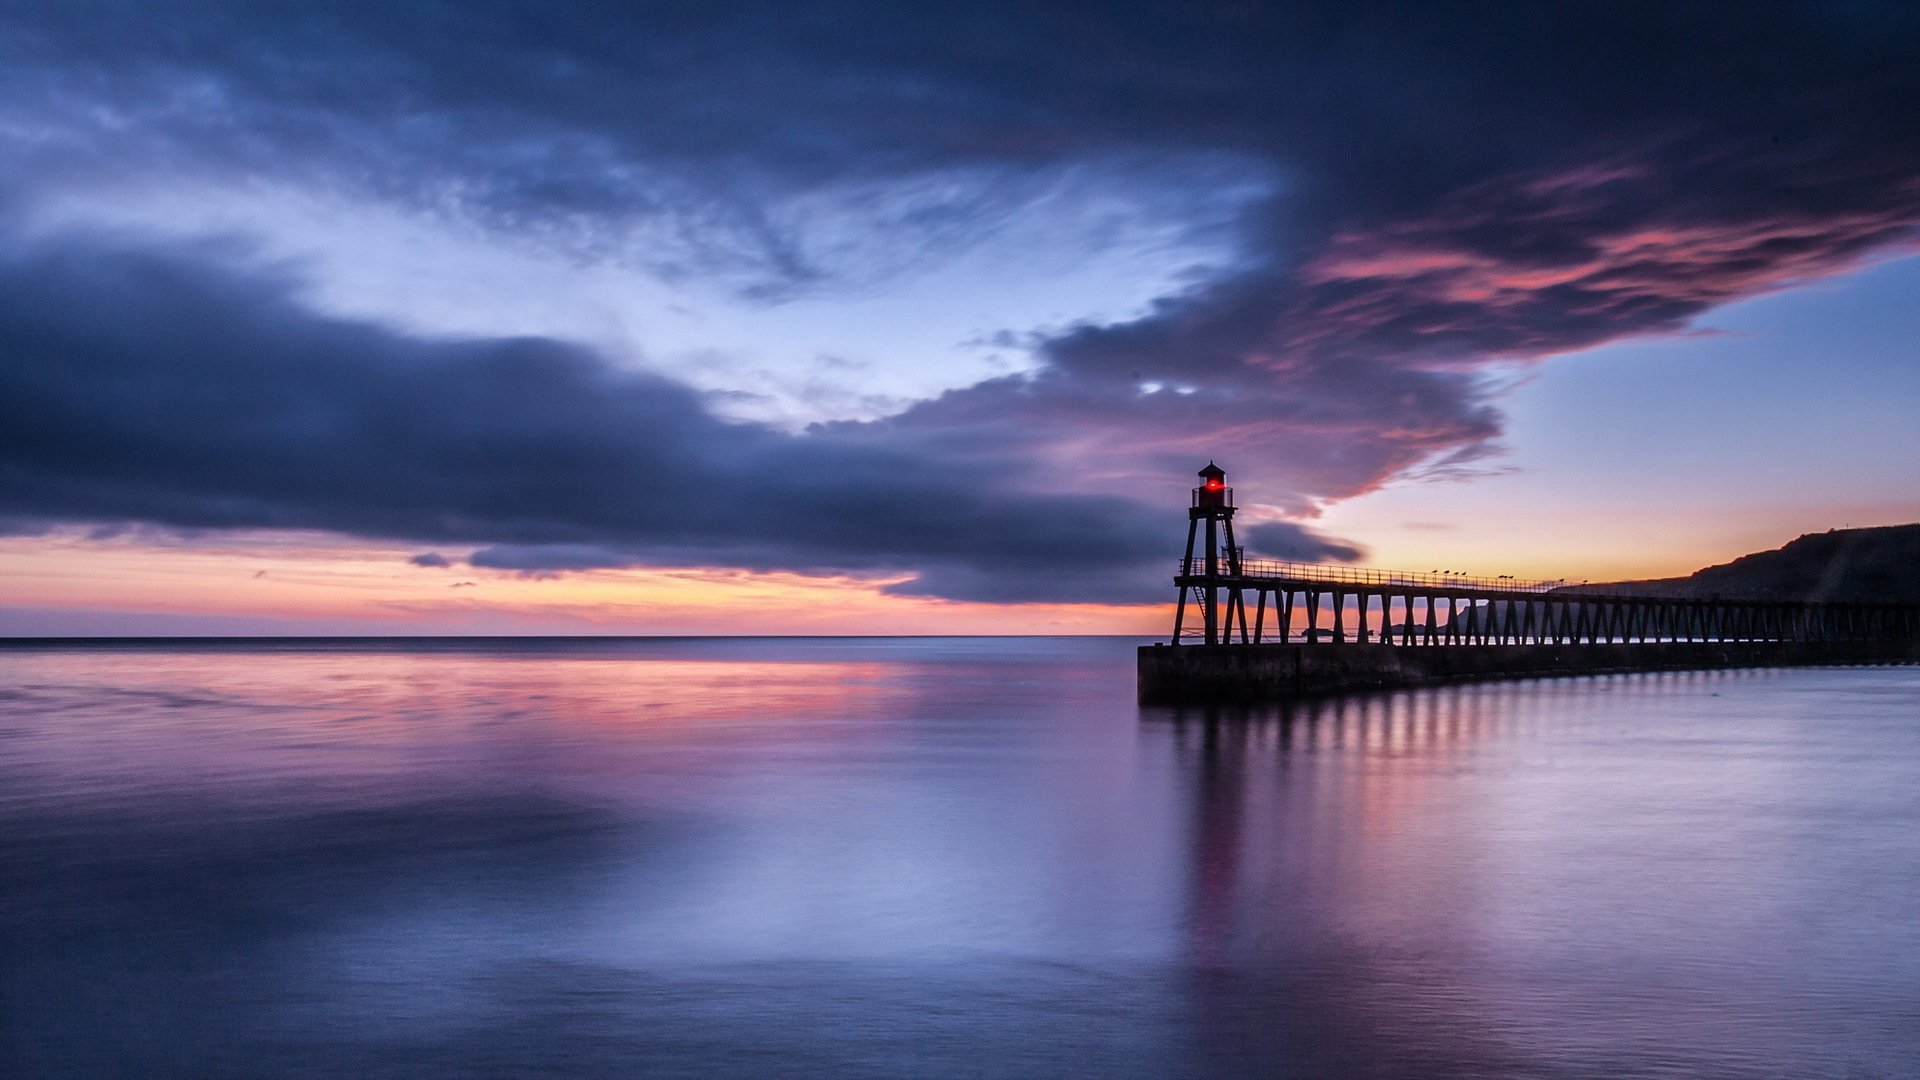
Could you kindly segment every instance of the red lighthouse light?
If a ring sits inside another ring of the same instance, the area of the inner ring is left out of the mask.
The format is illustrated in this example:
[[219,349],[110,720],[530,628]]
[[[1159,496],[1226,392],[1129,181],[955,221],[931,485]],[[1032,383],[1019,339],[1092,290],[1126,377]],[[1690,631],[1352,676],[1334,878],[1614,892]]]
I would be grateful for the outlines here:
[[1230,498],[1229,491],[1225,484],[1225,472],[1210,461],[1198,474],[1202,481],[1202,485],[1194,490],[1196,506],[1225,506]]
[[1204,488],[1209,491],[1218,491],[1224,489],[1225,472],[1216,465],[1210,461],[1207,466],[1199,471],[1198,475],[1203,481]]

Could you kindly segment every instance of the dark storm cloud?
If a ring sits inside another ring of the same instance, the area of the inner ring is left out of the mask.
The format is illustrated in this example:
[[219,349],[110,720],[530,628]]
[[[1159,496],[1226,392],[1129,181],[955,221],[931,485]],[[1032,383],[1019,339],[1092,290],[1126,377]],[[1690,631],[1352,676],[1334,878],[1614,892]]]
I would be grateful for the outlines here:
[[[423,340],[306,311],[272,276],[238,277],[189,252],[134,251],[74,240],[20,246],[0,263],[0,516],[21,521],[140,522],[186,529],[318,529],[411,542],[476,545],[475,565],[533,572],[653,564],[923,575],[898,590],[960,598],[1008,600],[1123,600],[1157,595],[1173,551],[1165,511],[1121,498],[1042,490],[1020,476],[1017,456],[946,458],[826,430],[797,435],[714,418],[691,389],[656,376],[621,371],[577,347],[543,339]],[[1283,537],[1303,554],[1338,555],[1344,550],[1287,525]],[[411,559],[418,566],[446,566],[451,560],[432,552]]]
[[[1242,490],[1294,515],[1403,476],[1469,465],[1494,447],[1501,425],[1489,401],[1488,367],[1681,327],[1716,304],[1842,270],[1913,242],[1920,200],[1920,8],[1905,4],[1659,4],[1008,4],[404,4],[13,7],[0,39],[1,145],[26,215],[40,192],[119,183],[130,173],[181,182],[242,174],[376,199],[668,273],[723,277],[767,299],[892,272],[902,251],[938,258],[1066,176],[1096,175],[1177,219],[1214,200],[1208,172],[1267,185],[1234,220],[1234,257],[1210,277],[1123,324],[1073,326],[1036,339],[1040,371],[959,389],[873,424],[834,424],[800,438],[714,421],[682,387],[615,376],[565,346],[524,341],[428,346],[302,314],[278,290],[199,273],[195,285],[276,313],[251,331],[307,360],[274,360],[233,391],[315,439],[364,442],[308,460],[289,442],[259,446],[303,511],[269,497],[244,424],[172,466],[227,464],[233,491],[147,506],[162,466],[129,459],[154,422],[127,400],[69,452],[95,471],[85,499],[54,484],[24,515],[153,520],[176,524],[304,524],[386,536],[484,544],[483,563],[534,571],[663,557],[769,567],[907,567],[923,572],[913,588],[984,596],[996,560],[1040,550],[1054,581],[1068,581],[1067,540],[1035,477],[1053,471],[1113,497],[1071,500],[1084,532],[1146,537],[1143,503],[1176,498],[1196,458],[1230,454]],[[713,458],[712,483],[767,510],[723,543],[654,499],[685,445]],[[187,354],[142,368],[156,401],[207,398],[211,370]],[[340,377],[296,333],[353,343]],[[360,388],[382,381],[417,414],[405,423]],[[521,420],[486,410],[518,392],[531,400]],[[647,476],[623,502],[612,465]],[[139,315],[192,337],[173,312],[158,306]],[[147,287],[122,265],[123,305]],[[1146,558],[1124,538],[1108,558]]]
[[[951,7],[848,2],[812,4],[414,4],[15,6],[0,51],[10,113],[31,120],[35,158],[82,175],[106,162],[179,172],[239,170],[312,179],[582,244],[611,244],[610,224],[644,218],[686,235],[648,234],[653,244],[728,259],[758,262],[767,282],[825,274],[805,242],[809,223],[782,215],[789,195],[850,188],[860,227],[906,231],[914,241],[964,238],[1009,203],[1031,195],[1034,171],[1064,166],[1141,173],[1176,155],[1224,156],[1267,167],[1280,186],[1273,203],[1245,223],[1248,273],[1209,288],[1278,301],[1299,267],[1339,236],[1352,243],[1459,208],[1461,192],[1477,191],[1448,241],[1522,264],[1576,259],[1593,238],[1652,222],[1733,225],[1795,213],[1850,234],[1854,213],[1912,207],[1914,165],[1917,14],[1907,5],[1474,4],[1168,5],[986,4]],[[1605,205],[1580,200],[1581,177],[1638,173],[1638,189]],[[943,177],[938,196],[906,198],[859,184]],[[1532,192],[1523,220],[1503,221],[1503,196]]]

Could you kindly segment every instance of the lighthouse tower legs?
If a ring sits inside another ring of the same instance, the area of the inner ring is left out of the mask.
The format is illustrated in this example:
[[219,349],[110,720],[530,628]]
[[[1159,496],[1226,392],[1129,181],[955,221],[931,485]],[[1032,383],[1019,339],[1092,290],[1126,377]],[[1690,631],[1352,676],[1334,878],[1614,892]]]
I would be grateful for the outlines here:
[[[1234,512],[1231,489],[1225,486],[1225,472],[1212,463],[1198,473],[1203,483],[1193,490],[1187,546],[1177,585],[1180,590],[1172,644],[1180,644],[1185,634],[1186,605],[1190,590],[1200,608],[1204,643],[1210,645],[1231,642],[1237,618],[1242,642],[1251,640],[1246,624],[1240,547],[1235,542],[1232,523]],[[1196,544],[1203,545],[1196,554]]]

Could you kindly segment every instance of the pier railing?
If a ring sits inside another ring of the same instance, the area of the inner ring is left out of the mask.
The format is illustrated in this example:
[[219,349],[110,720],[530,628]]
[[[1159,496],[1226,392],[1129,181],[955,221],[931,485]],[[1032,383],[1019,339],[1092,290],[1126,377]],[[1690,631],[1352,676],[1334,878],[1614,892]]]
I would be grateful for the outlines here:
[[[1622,643],[1920,641],[1920,606],[1894,603],[1830,602],[1783,598],[1641,593],[1561,579],[1537,580],[1431,571],[1424,573],[1243,558],[1232,546],[1212,560],[1181,559],[1175,583],[1179,591],[1173,644],[1190,635],[1207,644],[1267,641],[1269,621],[1276,639],[1416,645],[1465,644],[1618,644]],[[1190,629],[1185,615],[1190,605],[1198,617]]]
[[[1446,571],[1419,572],[1291,562],[1259,558],[1239,558],[1240,577],[1282,580],[1313,584],[1396,587],[1430,590],[1468,590],[1539,594],[1586,583],[1561,579],[1547,580],[1515,578],[1511,575],[1484,576]],[[1178,576],[1205,576],[1206,561],[1196,558],[1179,560]],[[1231,561],[1224,555],[1217,561],[1223,574]]]

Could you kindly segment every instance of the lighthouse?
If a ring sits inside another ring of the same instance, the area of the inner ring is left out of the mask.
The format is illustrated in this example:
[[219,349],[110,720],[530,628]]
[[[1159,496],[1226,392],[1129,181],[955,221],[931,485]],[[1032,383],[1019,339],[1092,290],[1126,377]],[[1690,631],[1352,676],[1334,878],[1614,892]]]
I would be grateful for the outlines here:
[[1244,603],[1241,596],[1242,576],[1241,549],[1235,542],[1232,521],[1235,512],[1232,489],[1226,485],[1226,473],[1211,460],[1198,474],[1202,484],[1192,490],[1186,551],[1176,583],[1179,596],[1172,644],[1181,644],[1189,593],[1200,609],[1205,645],[1224,644],[1232,638],[1235,617],[1239,620],[1241,640],[1249,640]]

